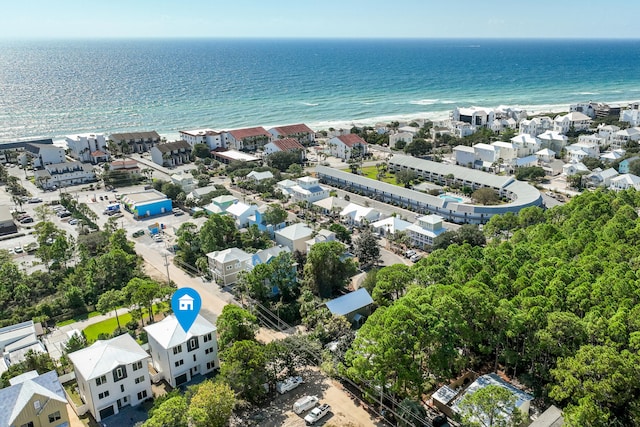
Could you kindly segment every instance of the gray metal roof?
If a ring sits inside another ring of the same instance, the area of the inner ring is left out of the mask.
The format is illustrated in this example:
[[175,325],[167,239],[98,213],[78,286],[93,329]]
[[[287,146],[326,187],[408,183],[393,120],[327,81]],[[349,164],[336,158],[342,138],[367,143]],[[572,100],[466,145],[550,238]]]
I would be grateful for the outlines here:
[[359,288],[359,289],[327,302],[326,305],[330,312],[335,315],[346,315],[365,307],[366,307],[374,302],[365,288]]
[[22,382],[0,390],[0,426],[7,426],[12,425],[22,410],[29,402],[33,395],[40,395],[48,399],[52,399],[66,403],[66,397],[55,371],[51,371],[31,379],[27,378]]
[[396,165],[404,167],[408,167],[439,174],[445,176],[451,174],[455,176],[456,178],[486,186],[497,188],[503,188],[513,181],[514,177],[496,175],[460,166],[445,164],[403,155],[394,155],[389,161],[390,165]]

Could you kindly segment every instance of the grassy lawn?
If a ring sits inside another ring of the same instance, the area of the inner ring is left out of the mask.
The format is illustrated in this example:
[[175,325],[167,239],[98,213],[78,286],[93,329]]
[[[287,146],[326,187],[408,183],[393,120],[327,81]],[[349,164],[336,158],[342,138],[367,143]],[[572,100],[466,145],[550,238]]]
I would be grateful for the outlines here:
[[[361,168],[362,176],[375,180],[377,180],[378,169],[374,166],[369,166]],[[394,185],[398,185],[395,180],[395,175],[387,170],[385,177],[380,181],[388,183]],[[351,170],[347,168],[343,170],[346,172],[351,172]]]
[[[99,322],[88,326],[83,330],[88,342],[92,343],[98,339],[98,335],[102,333],[111,334],[115,331],[118,326],[117,320],[115,316],[114,316]],[[127,323],[132,320],[132,316],[130,312],[119,314],[118,317],[121,327],[125,328]],[[157,304],[153,306],[154,313],[158,313],[158,312],[166,309],[167,305],[165,304]],[[142,315],[146,325],[148,321],[148,311],[144,308]]]
[[83,320],[97,316],[102,314],[96,311],[92,311],[94,312],[87,313],[80,315],[76,316],[73,318],[66,320],[57,323],[58,328],[59,327],[67,325]]

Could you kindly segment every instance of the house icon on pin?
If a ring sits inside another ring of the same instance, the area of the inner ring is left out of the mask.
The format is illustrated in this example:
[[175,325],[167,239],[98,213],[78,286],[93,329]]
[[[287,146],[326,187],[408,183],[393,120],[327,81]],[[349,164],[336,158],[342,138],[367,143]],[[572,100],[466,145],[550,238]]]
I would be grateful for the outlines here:
[[178,299],[179,303],[179,310],[182,311],[192,311],[193,309],[193,304],[194,298],[193,298],[189,295],[184,295]]

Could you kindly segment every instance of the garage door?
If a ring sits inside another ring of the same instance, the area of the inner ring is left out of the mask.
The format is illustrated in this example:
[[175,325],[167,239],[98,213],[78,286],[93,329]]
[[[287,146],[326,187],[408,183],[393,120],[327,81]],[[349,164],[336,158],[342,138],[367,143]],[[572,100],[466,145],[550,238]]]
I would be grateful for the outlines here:
[[187,382],[187,373],[185,373],[175,378],[175,382],[176,386],[177,387]]
[[99,411],[100,419],[103,419],[110,416],[114,414],[114,409],[113,405]]

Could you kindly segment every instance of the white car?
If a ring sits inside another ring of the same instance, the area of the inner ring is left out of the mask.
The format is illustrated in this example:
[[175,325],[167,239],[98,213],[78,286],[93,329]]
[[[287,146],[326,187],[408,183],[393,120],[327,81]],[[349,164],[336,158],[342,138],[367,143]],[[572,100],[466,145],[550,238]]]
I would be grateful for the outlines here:
[[325,416],[330,412],[331,408],[328,404],[325,404],[313,409],[304,419],[307,425],[312,425],[314,424]]
[[70,220],[69,219],[69,223],[70,225],[74,225],[78,224],[79,220],[75,218],[74,218]]
[[153,240],[156,242],[162,242],[163,240],[161,235],[160,234],[157,234],[153,235]]

